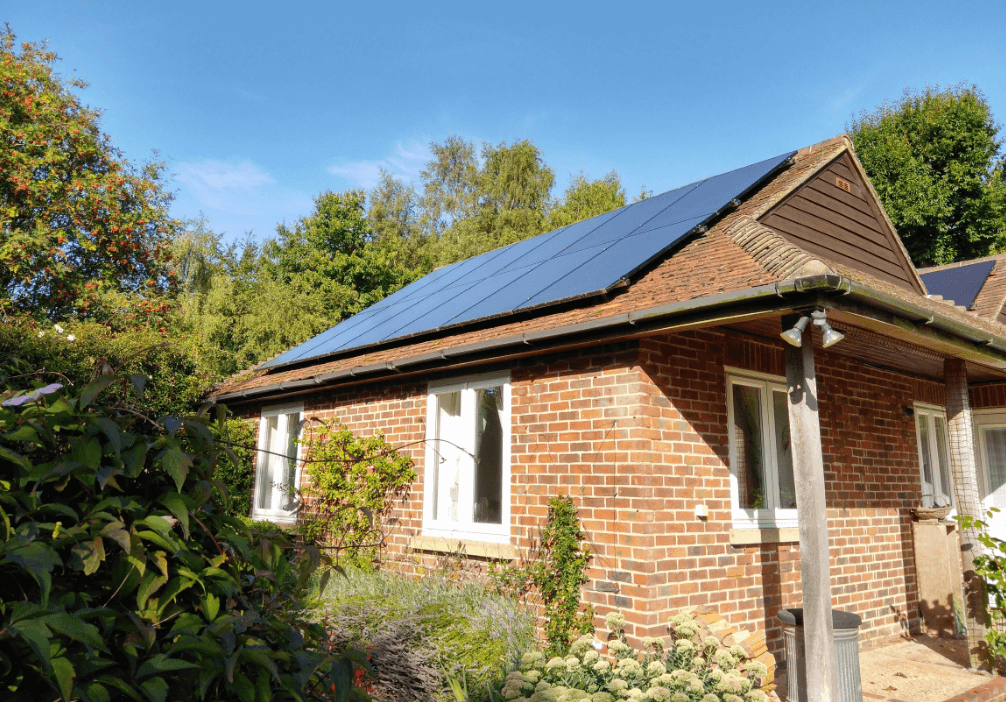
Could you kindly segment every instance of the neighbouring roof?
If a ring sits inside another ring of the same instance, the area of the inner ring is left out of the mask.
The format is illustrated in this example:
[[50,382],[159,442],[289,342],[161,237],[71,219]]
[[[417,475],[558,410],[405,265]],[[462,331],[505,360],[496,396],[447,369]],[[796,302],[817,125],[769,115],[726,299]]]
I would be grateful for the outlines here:
[[[355,316],[304,345],[302,360],[290,352],[225,381],[210,393],[211,399],[226,400],[252,396],[261,398],[296,387],[303,390],[379,371],[384,378],[396,366],[437,360],[472,349],[487,348],[505,341],[551,337],[617,318],[643,317],[679,305],[810,276],[841,276],[969,328],[985,339],[1006,337],[1006,329],[998,323],[958,309],[939,300],[925,298],[926,290],[852,150],[851,141],[844,135],[764,163],[762,174],[737,187],[742,196],[709,205],[708,227],[678,233],[664,245],[651,249],[649,262],[633,259],[627,284],[611,287],[610,275],[590,282],[585,288],[606,292],[570,300],[569,295],[508,315],[457,322],[403,338],[375,339],[363,348],[352,348],[352,339],[323,355],[309,357]],[[820,210],[832,227],[810,238],[808,214]],[[641,217],[629,220],[635,224],[621,233],[627,238],[639,233]],[[482,255],[490,260],[514,248],[508,247]],[[617,221],[618,214],[602,215],[601,224]],[[653,198],[657,205],[672,199],[664,195]],[[546,244],[560,233],[542,235]],[[430,276],[444,276],[443,268]]]
[[931,294],[939,295],[945,300],[964,307],[983,318],[1005,323],[1004,304],[1006,300],[1006,253],[992,256],[922,269],[919,272]]

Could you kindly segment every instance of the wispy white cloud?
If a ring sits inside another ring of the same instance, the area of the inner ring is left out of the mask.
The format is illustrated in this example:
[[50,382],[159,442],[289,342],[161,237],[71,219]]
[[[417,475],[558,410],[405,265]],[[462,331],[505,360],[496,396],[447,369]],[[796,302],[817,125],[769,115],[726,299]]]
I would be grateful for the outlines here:
[[179,163],[175,169],[175,177],[197,199],[201,206],[243,214],[262,214],[266,211],[261,206],[261,190],[276,181],[267,173],[249,161],[234,163],[212,160],[191,163]]
[[250,162],[246,161],[235,164],[231,164],[220,161],[209,160],[198,163],[180,163],[177,169],[177,176],[180,181],[192,187],[215,190],[226,190],[230,189],[251,190],[266,184],[274,182],[273,178]]
[[420,172],[432,156],[425,143],[414,141],[407,144],[398,143],[393,154],[383,159],[339,163],[329,167],[329,172],[347,180],[357,187],[372,188],[379,182],[381,169],[387,170],[398,178],[408,181],[418,178]]
[[370,189],[380,181],[380,171],[382,167],[388,169],[388,162],[381,160],[376,161],[364,161],[350,162],[339,165],[333,165],[328,169],[330,173],[346,179],[358,186]]

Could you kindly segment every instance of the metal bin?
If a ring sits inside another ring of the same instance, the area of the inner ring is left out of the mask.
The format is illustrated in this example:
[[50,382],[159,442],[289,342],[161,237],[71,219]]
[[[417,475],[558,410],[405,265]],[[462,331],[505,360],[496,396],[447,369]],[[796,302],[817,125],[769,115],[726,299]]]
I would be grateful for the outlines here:
[[[862,619],[854,613],[832,609],[833,633],[836,661],[836,702],[862,702],[862,693],[858,649],[858,634]],[[783,625],[787,682],[787,702],[807,702],[807,691],[804,682],[807,678],[802,608],[781,609],[778,616]]]

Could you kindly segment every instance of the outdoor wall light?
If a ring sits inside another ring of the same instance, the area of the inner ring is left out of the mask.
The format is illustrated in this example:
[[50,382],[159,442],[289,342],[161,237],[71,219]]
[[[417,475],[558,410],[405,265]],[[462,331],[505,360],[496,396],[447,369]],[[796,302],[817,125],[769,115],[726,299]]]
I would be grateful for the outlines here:
[[831,328],[826,319],[826,312],[822,310],[815,310],[811,313],[813,318],[814,324],[820,327],[823,333],[822,347],[827,348],[839,342],[844,338],[844,334]]
[[810,317],[802,316],[791,329],[781,333],[781,338],[788,343],[796,347],[801,347],[802,343],[802,334],[810,321]]
[[802,334],[812,319],[815,325],[819,326],[823,333],[823,348],[827,348],[837,343],[843,339],[845,335],[831,327],[826,320],[826,313],[822,310],[813,310],[810,317],[803,315],[792,328],[780,334],[781,338],[788,343],[796,347],[802,347]]

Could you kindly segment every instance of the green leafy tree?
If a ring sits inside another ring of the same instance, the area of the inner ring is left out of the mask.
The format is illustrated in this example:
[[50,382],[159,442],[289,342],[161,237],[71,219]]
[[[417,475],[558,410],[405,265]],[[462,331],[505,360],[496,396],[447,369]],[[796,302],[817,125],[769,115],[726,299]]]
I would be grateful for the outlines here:
[[[458,178],[450,182],[463,182],[451,192],[463,192],[464,198],[452,196],[440,204],[432,197],[443,189],[431,188],[428,180],[424,202],[429,218],[438,222],[435,229],[439,234],[436,257],[437,265],[446,265],[547,231],[551,189],[554,183],[554,173],[545,163],[540,151],[530,141],[516,141],[512,144],[482,145],[481,163],[476,160],[470,144],[453,138],[447,142],[452,148],[447,150],[431,145],[435,158],[423,175],[446,172],[458,174]],[[449,212],[451,216],[444,218],[442,212]],[[465,207],[453,206],[462,201]]]
[[572,224],[626,205],[626,197],[617,172],[612,171],[603,178],[589,181],[582,172],[572,179],[561,203],[552,208],[549,216],[551,228],[558,228]]
[[172,225],[167,209],[170,197],[161,184],[162,165],[154,162],[138,168],[129,163],[100,130],[99,111],[83,106],[73,91],[87,85],[78,79],[64,80],[54,70],[56,55],[41,44],[17,43],[9,27],[0,36],[0,304],[9,310],[60,319],[72,313],[110,318],[139,302],[122,294],[142,294],[141,318],[149,311],[150,294],[170,288],[171,271],[167,246]]
[[1001,251],[1006,247],[1006,186],[1003,176],[1002,138],[987,101],[978,88],[961,84],[944,90],[928,87],[920,92],[906,90],[902,98],[853,120],[850,129],[857,154],[916,266],[940,264],[969,259]]
[[430,148],[433,158],[421,173],[424,184],[424,192],[422,200],[424,229],[437,236],[454,224],[474,217],[478,210],[479,165],[473,143],[452,135],[443,144],[431,143]]
[[367,218],[375,243],[389,251],[394,261],[403,268],[428,272],[432,267],[430,260],[430,243],[434,238],[424,232],[420,220],[420,203],[415,189],[411,184],[407,185],[382,168],[380,182],[370,191]]
[[[418,277],[418,273],[399,265],[394,247],[376,242],[366,214],[364,194],[359,190],[342,193],[326,192],[316,198],[314,211],[291,226],[279,225],[276,236],[258,247],[253,241],[224,249],[213,235],[194,247],[194,235],[178,244],[179,248],[191,247],[186,255],[186,296],[182,302],[181,327],[200,337],[208,347],[219,350],[209,362],[216,372],[227,374],[291,348],[374,303]],[[198,273],[204,261],[207,271]]]

